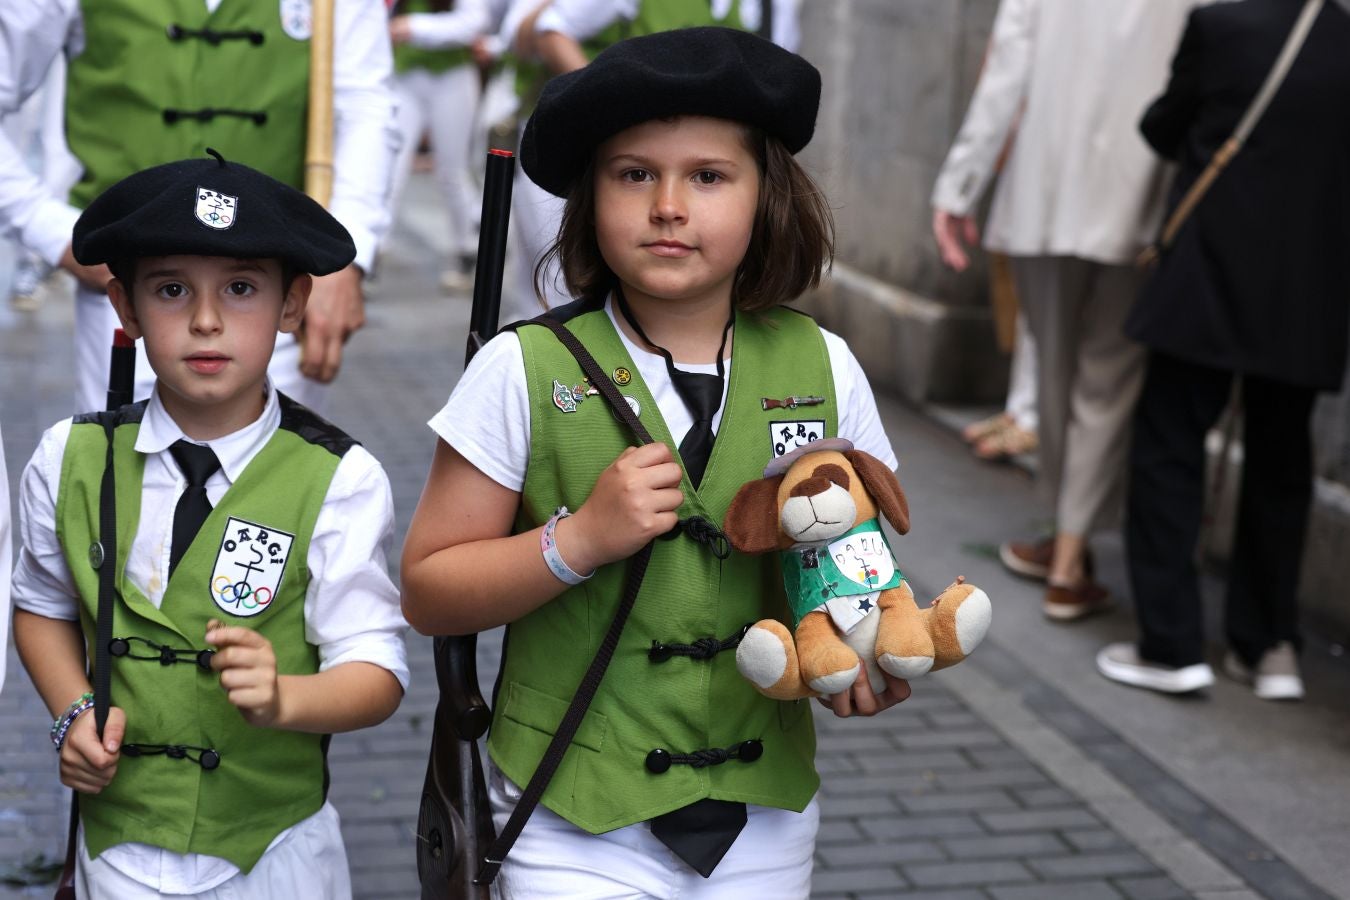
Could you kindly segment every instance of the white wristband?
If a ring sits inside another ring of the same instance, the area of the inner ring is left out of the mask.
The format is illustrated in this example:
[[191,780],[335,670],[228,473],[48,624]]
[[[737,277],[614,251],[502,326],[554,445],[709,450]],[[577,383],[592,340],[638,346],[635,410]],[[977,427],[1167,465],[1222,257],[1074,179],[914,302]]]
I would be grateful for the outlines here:
[[594,573],[582,576],[571,569],[561,555],[557,547],[555,533],[558,520],[572,515],[565,506],[560,508],[546,523],[541,533],[540,544],[543,558],[553,575],[566,584],[571,585],[578,585],[592,577]]

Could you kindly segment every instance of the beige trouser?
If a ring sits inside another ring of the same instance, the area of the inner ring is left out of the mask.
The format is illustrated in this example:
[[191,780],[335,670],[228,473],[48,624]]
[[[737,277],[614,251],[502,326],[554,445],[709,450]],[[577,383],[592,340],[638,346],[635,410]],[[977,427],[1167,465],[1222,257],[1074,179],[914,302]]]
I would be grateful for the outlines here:
[[1129,438],[1129,427],[1144,372],[1144,350],[1124,335],[1123,324],[1142,281],[1134,266],[1103,264],[1071,257],[1012,257],[1019,296],[1037,351],[1041,488],[1056,512],[1056,531],[1085,536],[1118,518]]

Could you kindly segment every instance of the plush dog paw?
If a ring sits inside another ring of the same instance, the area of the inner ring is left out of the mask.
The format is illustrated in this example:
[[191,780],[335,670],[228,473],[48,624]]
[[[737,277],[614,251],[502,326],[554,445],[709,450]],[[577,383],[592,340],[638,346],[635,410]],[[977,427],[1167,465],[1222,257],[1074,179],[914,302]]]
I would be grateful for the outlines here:
[[849,688],[857,678],[860,666],[855,657],[855,663],[849,668],[813,678],[808,681],[808,685],[812,690],[821,694],[830,695],[837,694]]
[[906,679],[918,678],[928,673],[934,665],[934,659],[930,656],[918,656],[902,657],[887,653],[881,653],[877,659],[878,665],[886,672],[896,677]]
[[974,651],[988,633],[992,620],[992,606],[988,596],[983,590],[959,580],[943,591],[928,611],[936,658],[934,670],[946,667],[961,661]]
[[736,661],[738,671],[763,694],[773,699],[790,700],[810,696],[811,692],[802,681],[794,642],[791,634],[784,625],[774,620],[763,620],[748,629],[737,648]]

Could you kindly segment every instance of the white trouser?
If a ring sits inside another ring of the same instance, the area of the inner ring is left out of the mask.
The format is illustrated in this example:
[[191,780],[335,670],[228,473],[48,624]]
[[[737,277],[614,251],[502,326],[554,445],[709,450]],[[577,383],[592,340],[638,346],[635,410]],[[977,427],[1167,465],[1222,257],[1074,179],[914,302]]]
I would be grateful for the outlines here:
[[[209,900],[350,900],[352,893],[348,862],[341,833],[338,813],[331,803],[326,803],[319,811],[293,828],[267,851],[247,874],[240,872],[210,889],[190,894],[162,892],[126,874],[105,860],[106,853],[93,860],[88,856],[82,827],[79,834],[75,883],[78,900],[158,900],[163,897],[188,896]],[[160,854],[156,848],[143,848],[149,851],[146,859],[155,859]],[[145,845],[121,845],[141,848]]]
[[394,86],[398,101],[398,123],[403,142],[395,163],[391,207],[397,209],[421,135],[429,131],[437,183],[445,204],[449,225],[449,247],[453,257],[475,255],[481,203],[472,173],[470,154],[474,140],[480,91],[479,73],[472,64],[465,64],[442,72],[414,69],[396,76]]
[[[492,896],[504,900],[618,900],[622,898],[680,898],[684,900],[742,900],[761,897],[789,900],[809,897],[815,839],[819,824],[819,805],[814,798],[802,813],[749,805],[747,825],[709,878],[705,880],[652,835],[648,823],[639,823],[594,836],[542,806],[536,807],[493,884]],[[500,834],[520,796],[522,790],[490,765],[489,796],[495,828]]]
[[1033,433],[1037,431],[1039,420],[1037,409],[1037,372],[1035,340],[1032,336],[1024,313],[1020,312],[1016,317],[1014,349],[1011,364],[1009,389],[1006,402],[1005,411],[1021,429]]
[[[76,290],[75,313],[76,413],[104,410],[107,398],[110,354],[114,330],[121,325],[116,313],[106,295],[81,287]],[[300,347],[292,334],[279,334],[268,372],[276,389],[322,415],[330,386],[302,376],[299,369]],[[149,365],[141,341],[137,341],[137,358],[134,400],[142,400],[150,395],[155,376]]]

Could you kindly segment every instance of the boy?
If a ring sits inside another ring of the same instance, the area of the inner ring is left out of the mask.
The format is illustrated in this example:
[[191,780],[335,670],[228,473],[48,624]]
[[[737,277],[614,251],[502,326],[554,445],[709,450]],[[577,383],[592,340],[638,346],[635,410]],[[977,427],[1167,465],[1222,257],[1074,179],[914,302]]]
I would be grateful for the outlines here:
[[[386,573],[382,543],[391,531],[389,484],[377,461],[342,432],[273,389],[266,372],[277,333],[293,331],[303,316],[312,276],[340,270],[354,257],[349,233],[318,205],[278,180],[216,159],[188,160],[144,170],[114,185],[88,207],[74,228],[73,251],[84,265],[107,263],[115,275],[108,294],[129,336],[142,339],[157,382],[149,400],[59,423],[45,434],[20,483],[22,553],[14,581],[15,638],[22,660],[52,713],[63,782],[81,793],[76,889],[83,898],[160,896],[346,897],[350,888],[337,814],[326,800],[326,734],[374,725],[395,711],[408,680],[397,593]],[[116,564],[110,663],[112,709],[101,737],[95,727],[85,653],[95,654],[99,563],[105,540]],[[116,544],[100,529],[100,489],[106,464],[116,476]]]

